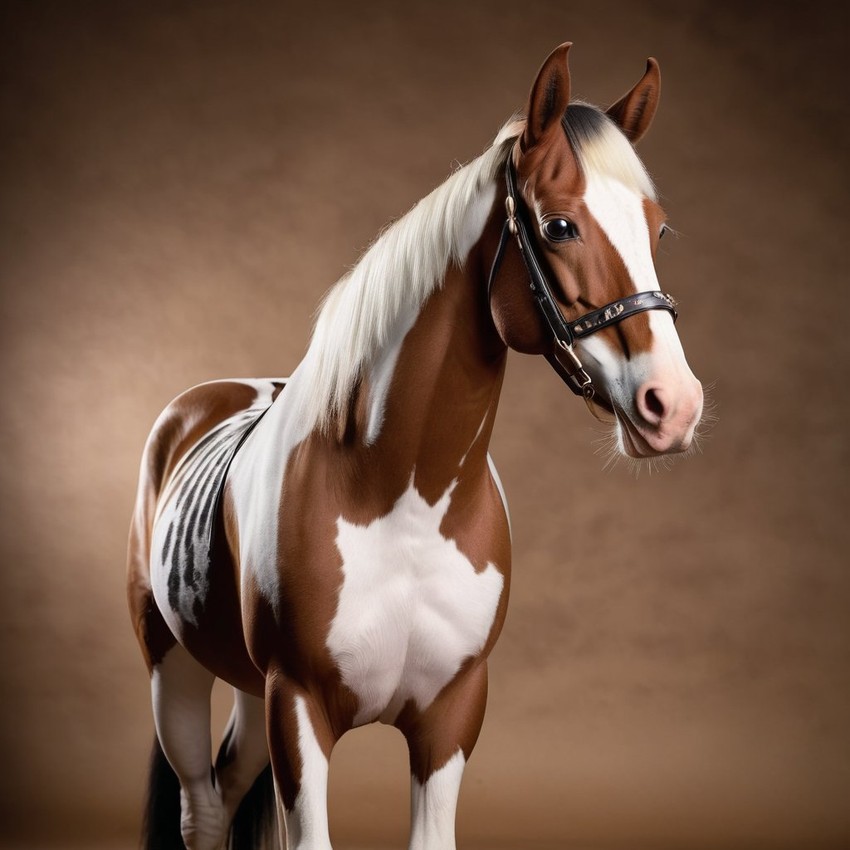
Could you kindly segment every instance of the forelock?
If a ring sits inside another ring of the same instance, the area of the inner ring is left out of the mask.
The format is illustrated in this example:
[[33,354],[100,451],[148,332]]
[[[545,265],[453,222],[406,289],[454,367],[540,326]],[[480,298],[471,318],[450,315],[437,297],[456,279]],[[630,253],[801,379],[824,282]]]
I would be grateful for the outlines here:
[[576,156],[583,172],[587,178],[602,175],[612,178],[652,200],[656,200],[656,191],[649,175],[632,145],[610,117],[595,106],[581,102],[573,102],[567,108],[562,123],[572,149]]

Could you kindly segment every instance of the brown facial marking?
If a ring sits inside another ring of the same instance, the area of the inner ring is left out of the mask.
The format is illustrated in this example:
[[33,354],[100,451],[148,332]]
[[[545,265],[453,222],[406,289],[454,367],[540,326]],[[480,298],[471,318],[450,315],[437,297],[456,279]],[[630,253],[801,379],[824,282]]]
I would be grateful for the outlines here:
[[[583,201],[586,184],[565,133],[550,135],[529,153],[519,155],[517,163],[518,186],[527,207],[533,214],[534,234],[539,258],[566,319],[572,322],[588,311],[634,293],[635,287],[623,260]],[[596,333],[614,349],[629,358],[651,349],[652,339],[648,314],[641,313]],[[537,226],[537,210],[543,218],[561,216],[573,222],[578,227],[579,239],[558,243],[549,242]],[[654,252],[664,212],[652,200],[644,199],[644,209]],[[533,333],[523,338],[515,331],[504,335],[518,350],[533,351],[537,346],[532,343]],[[515,265],[511,271],[527,284],[527,273],[523,267],[518,270]]]

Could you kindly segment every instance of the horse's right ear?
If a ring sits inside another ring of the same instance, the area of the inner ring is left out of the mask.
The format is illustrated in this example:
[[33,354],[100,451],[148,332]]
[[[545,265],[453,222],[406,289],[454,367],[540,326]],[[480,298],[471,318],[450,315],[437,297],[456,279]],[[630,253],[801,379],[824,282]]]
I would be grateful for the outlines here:
[[520,144],[523,151],[531,149],[545,137],[553,126],[559,126],[568,105],[570,96],[570,78],[567,55],[572,43],[566,42],[557,47],[548,57],[539,71],[531,90],[527,111],[527,121],[525,129],[521,137]]
[[657,108],[660,96],[660,71],[658,62],[651,56],[647,61],[646,70],[641,80],[619,100],[606,110],[607,115],[617,124],[629,140],[634,144],[638,142],[648,130]]

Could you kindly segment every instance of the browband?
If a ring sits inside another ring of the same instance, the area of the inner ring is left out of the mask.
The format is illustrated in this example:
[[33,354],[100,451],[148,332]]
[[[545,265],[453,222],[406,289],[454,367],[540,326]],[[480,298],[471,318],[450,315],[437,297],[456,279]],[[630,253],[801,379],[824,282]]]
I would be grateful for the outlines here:
[[[488,303],[491,296],[492,285],[501,265],[507,244],[511,236],[515,236],[528,273],[530,286],[538,307],[553,336],[556,348],[545,356],[555,370],[573,392],[590,402],[595,393],[591,378],[584,369],[573,348],[575,341],[641,312],[656,309],[665,309],[677,319],[676,303],[672,297],[659,291],[644,291],[624,297],[585,314],[571,323],[565,319],[552,293],[552,289],[543,271],[530,234],[533,230],[527,209],[516,189],[516,178],[511,155],[506,162],[505,175],[507,190],[505,204],[507,217],[502,229],[500,240],[488,279]],[[563,351],[569,360],[566,364],[556,355]]]

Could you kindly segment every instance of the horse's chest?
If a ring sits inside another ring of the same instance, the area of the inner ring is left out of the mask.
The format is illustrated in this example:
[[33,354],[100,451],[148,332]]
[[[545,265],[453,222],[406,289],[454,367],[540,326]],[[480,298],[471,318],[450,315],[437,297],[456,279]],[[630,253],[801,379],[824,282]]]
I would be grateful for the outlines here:
[[336,544],[343,560],[343,580],[327,644],[345,683],[359,698],[358,724],[380,718],[391,721],[409,699],[423,710],[455,676],[464,660],[481,652],[492,628],[504,583],[502,574],[491,564],[479,572],[453,541],[440,534],[440,525],[450,503],[451,489],[432,507],[410,485],[389,514],[363,527],[338,519]]

